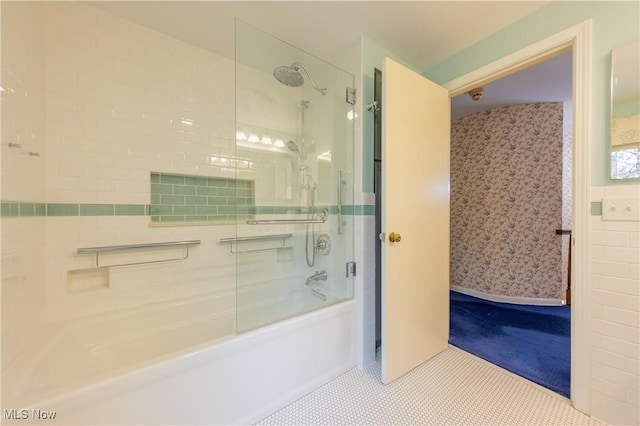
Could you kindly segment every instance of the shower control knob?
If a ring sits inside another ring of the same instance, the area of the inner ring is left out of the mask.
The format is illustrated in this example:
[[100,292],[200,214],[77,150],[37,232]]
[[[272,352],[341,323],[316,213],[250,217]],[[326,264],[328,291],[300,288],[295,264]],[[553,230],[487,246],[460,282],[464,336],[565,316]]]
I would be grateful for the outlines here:
[[389,235],[389,241],[392,242],[400,242],[401,240],[401,235],[393,232],[392,231]]

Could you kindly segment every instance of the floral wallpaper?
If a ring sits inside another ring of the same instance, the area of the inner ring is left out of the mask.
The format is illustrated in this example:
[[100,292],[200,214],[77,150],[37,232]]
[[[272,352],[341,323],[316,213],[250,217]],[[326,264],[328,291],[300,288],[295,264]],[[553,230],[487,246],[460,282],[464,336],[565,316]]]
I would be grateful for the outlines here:
[[496,108],[460,118],[452,123],[451,138],[451,284],[494,295],[541,298],[564,298],[565,286],[562,275],[562,251],[563,237],[556,235],[555,230],[563,227],[563,103],[537,103]]

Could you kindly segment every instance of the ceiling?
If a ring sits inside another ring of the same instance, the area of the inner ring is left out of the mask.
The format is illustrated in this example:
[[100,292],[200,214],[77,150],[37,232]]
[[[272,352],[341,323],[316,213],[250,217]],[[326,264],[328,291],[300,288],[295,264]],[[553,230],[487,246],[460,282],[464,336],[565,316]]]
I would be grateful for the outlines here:
[[[549,1],[477,1],[148,1],[107,1],[90,3],[102,9],[210,51],[230,58],[234,57],[234,21],[236,17],[321,58],[329,60],[340,57],[347,53],[364,35],[395,54],[415,69],[423,71],[546,5]],[[548,101],[565,101],[571,99],[571,55],[565,54],[486,85],[481,101],[474,101],[466,94],[452,99],[452,119],[488,108],[516,103]]]
[[236,17],[321,58],[328,59],[335,58],[358,42],[363,34],[394,53],[417,70],[423,71],[452,55],[546,5],[549,1],[477,1],[114,1],[92,2],[91,4],[128,19],[216,53],[233,58],[234,18]]
[[572,52],[567,52],[485,85],[481,98],[475,102],[468,93],[461,94],[451,100],[452,113],[451,117],[452,121],[458,118],[487,109],[516,104],[544,102],[564,102],[570,105],[572,101]]

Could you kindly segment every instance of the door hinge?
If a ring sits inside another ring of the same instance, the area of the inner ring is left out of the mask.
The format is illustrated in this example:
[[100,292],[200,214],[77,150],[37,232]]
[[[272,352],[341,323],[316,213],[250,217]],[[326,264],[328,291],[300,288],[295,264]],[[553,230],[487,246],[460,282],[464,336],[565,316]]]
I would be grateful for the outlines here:
[[356,89],[347,87],[346,90],[346,102],[352,105],[355,105],[356,101]]
[[346,265],[346,277],[348,278],[357,276],[356,275],[356,262],[352,261],[353,262],[347,262]]

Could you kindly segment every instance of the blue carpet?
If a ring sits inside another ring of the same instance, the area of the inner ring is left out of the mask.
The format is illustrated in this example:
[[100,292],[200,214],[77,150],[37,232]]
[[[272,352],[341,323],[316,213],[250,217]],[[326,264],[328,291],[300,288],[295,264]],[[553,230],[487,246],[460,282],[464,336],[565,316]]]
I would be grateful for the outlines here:
[[570,395],[570,306],[541,306],[508,304],[488,301],[452,291],[450,309],[450,340],[451,344],[567,397]]

